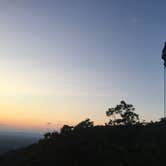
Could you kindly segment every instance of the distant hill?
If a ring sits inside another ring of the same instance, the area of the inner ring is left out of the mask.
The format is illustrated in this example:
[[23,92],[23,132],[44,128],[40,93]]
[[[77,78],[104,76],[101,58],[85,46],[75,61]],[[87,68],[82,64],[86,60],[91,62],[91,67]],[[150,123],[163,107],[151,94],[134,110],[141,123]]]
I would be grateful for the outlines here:
[[5,154],[0,157],[0,165],[3,166],[69,166],[133,166],[161,166],[165,165],[166,161],[166,125],[149,125],[145,126],[141,126],[119,126],[115,127],[105,126],[100,126],[84,128],[70,131],[66,131],[60,134],[56,133],[46,137],[37,143],[25,148],[10,152]]
[[22,133],[16,132],[18,133],[12,132],[0,132],[0,154],[1,154],[5,152],[20,148],[25,147],[29,145],[37,142],[41,137],[41,136],[37,134],[27,133]]

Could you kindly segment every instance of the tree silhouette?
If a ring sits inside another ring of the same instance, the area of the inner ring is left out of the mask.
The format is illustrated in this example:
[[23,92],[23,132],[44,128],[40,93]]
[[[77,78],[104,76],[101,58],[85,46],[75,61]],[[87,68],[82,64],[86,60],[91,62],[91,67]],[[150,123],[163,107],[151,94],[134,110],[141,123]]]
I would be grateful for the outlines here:
[[132,104],[128,104],[124,101],[121,101],[119,105],[118,105],[114,108],[109,108],[107,112],[106,110],[106,114],[108,117],[112,117],[111,118],[109,122],[108,125],[133,125],[139,123],[139,115],[134,112],[135,110],[135,109]]
[[61,128],[61,134],[68,134],[73,130],[73,126],[65,125]]
[[59,134],[57,131],[56,131],[54,131],[53,133],[52,131],[51,138],[55,138],[60,135]]
[[56,138],[59,134],[58,132],[54,131],[55,132],[50,133],[52,132],[46,132],[48,133],[44,134],[44,138],[47,139],[52,139]]
[[92,121],[89,120],[91,119],[87,119],[83,121],[78,124],[74,127],[74,130],[83,129],[93,127],[94,125]]
[[51,138],[51,134],[52,133],[48,132],[44,134],[44,138],[46,139],[50,139]]

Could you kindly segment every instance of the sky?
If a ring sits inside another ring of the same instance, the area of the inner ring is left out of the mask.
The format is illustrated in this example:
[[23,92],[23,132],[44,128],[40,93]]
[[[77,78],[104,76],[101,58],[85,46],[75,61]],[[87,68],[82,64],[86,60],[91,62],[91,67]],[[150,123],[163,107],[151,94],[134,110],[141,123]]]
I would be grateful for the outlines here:
[[103,124],[109,120],[105,114],[108,108],[116,106],[121,100],[125,100],[128,104],[133,104],[141,118],[147,120],[157,120],[163,116],[163,63],[161,59],[161,53],[166,37],[166,12],[165,8],[166,4],[165,0],[93,0],[1,0],[0,3],[0,107],[0,131],[16,131],[37,132],[50,130],[59,128],[64,124],[74,125],[83,120],[89,118],[97,124]]

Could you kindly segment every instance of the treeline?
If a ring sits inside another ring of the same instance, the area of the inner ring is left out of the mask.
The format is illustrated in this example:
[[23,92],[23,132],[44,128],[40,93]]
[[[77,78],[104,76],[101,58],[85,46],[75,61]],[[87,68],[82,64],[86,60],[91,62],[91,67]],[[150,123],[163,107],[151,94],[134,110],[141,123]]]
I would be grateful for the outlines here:
[[106,114],[109,118],[109,122],[102,126],[94,126],[94,124],[89,118],[83,121],[74,126],[65,125],[61,128],[60,132],[51,132],[45,134],[43,139],[39,140],[38,143],[32,145],[26,148],[21,149],[11,152],[7,153],[0,157],[0,165],[3,166],[38,166],[36,165],[45,166],[93,166],[91,165],[100,166],[147,166],[147,165],[154,166],[158,165],[163,166],[166,162],[165,154],[166,152],[166,122],[164,118],[157,122],[144,123],[144,121],[140,122],[139,115],[135,113],[135,109],[132,105],[122,101],[115,108],[109,108],[106,112]]
[[[108,108],[108,110],[106,112],[106,116],[108,116],[110,118],[108,123],[105,123],[105,126],[120,127],[129,127],[134,126],[132,127],[145,126],[161,126],[166,125],[166,120],[165,118],[161,118],[160,120],[155,122],[151,121],[152,122],[147,122],[144,120],[141,121],[138,114],[136,112],[135,114],[135,109],[133,105],[132,104],[128,104],[124,101],[121,101],[116,107]],[[70,133],[78,130],[90,128],[94,127],[94,122],[89,119],[87,119],[83,121],[74,126],[65,125],[61,128],[60,133],[56,131],[55,131],[51,133],[49,132],[44,135],[44,137],[45,139],[54,138],[60,134],[61,135],[66,135]]]

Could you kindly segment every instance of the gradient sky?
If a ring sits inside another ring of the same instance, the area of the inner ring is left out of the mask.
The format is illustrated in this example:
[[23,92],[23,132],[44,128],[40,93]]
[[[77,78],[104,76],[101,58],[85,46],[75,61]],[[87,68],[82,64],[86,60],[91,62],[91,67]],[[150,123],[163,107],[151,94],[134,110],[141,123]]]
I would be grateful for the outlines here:
[[63,123],[74,124],[86,118],[91,118],[97,124],[104,124],[108,119],[105,115],[106,108],[117,105],[121,99],[135,106],[142,119],[149,120],[155,120],[161,117],[163,113],[163,67],[160,57],[164,42],[166,39],[166,12],[165,8],[166,4],[165,0],[75,0],[1,0],[0,3],[0,131],[41,131],[60,127]]

